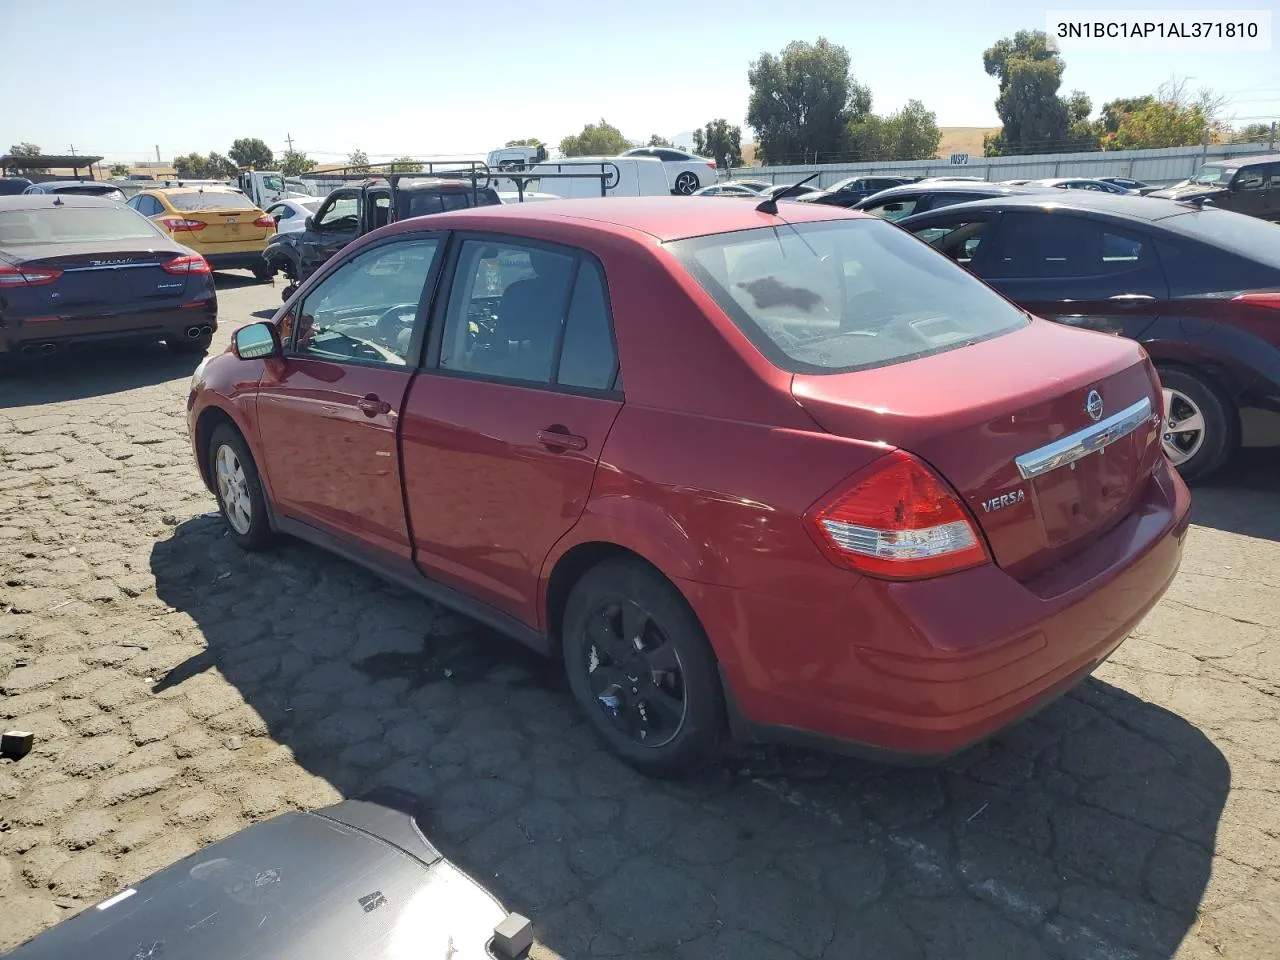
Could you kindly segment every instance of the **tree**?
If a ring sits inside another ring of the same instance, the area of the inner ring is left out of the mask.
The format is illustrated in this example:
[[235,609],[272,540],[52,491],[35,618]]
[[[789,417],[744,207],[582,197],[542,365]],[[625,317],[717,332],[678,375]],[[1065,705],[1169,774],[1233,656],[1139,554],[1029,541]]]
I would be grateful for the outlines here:
[[1218,118],[1225,99],[1207,90],[1201,90],[1194,99],[1187,94],[1184,80],[1162,84],[1155,94],[1112,101],[1104,106],[1101,122],[1103,146],[1109,149],[1137,149],[1199,145],[1207,132],[1211,139],[1223,138],[1230,132]]
[[910,100],[902,109],[883,117],[870,114],[851,124],[848,129],[845,151],[858,161],[878,160],[908,160],[932,158],[936,155],[941,139],[941,133],[936,122],[936,114],[926,109],[919,100]]
[[236,165],[228,158],[213,151],[206,156],[194,152],[187,155],[175,156],[173,163],[178,176],[184,179],[230,179],[235,177],[238,172]]
[[1246,142],[1257,142],[1270,141],[1272,134],[1272,123],[1251,123],[1234,132],[1234,140]]
[[410,157],[406,156],[401,156],[392,162],[388,172],[395,173],[414,173],[421,172],[422,168],[422,164]]
[[128,176],[130,169],[126,164],[117,162],[110,165],[108,169],[109,176],[113,178],[124,178]]
[[599,124],[586,124],[580,134],[567,136],[560,141],[560,150],[564,157],[587,156],[613,156],[630,149],[631,145],[618,129],[608,123],[602,118]]
[[650,147],[659,147],[672,148],[673,144],[667,139],[656,134],[652,134],[648,141],[647,146]]
[[348,155],[347,165],[355,172],[369,172],[369,156],[362,150],[358,148]]
[[751,89],[746,120],[757,134],[757,154],[766,163],[803,162],[806,158],[824,153],[835,155],[846,143],[848,126],[870,114],[871,96],[869,89],[857,83],[850,73],[850,58],[847,50],[820,37],[814,45],[796,40],[787,45],[778,57],[765,52],[748,68],[748,81]]
[[250,167],[256,170],[270,170],[274,165],[274,158],[273,153],[266,143],[258,138],[241,138],[234,141],[229,150],[229,157],[240,168]]
[[281,158],[281,169],[284,176],[291,177],[296,177],[314,168],[317,163],[300,151],[286,151]]
[[693,131],[694,153],[714,159],[719,169],[726,169],[744,166],[741,150],[741,127],[731,126],[727,119],[719,118],[706,123],[704,127]]
[[523,138],[525,139],[510,140],[505,143],[505,147],[513,147],[524,146],[535,147],[544,146],[544,142],[537,138]]
[[1057,95],[1064,65],[1057,51],[1049,48],[1047,35],[1042,31],[1023,31],[1016,32],[1013,38],[1003,38],[983,53],[983,62],[986,73],[998,79],[999,93],[995,106],[1004,126],[998,135],[987,138],[986,153],[1047,151],[1061,148],[1067,139],[1071,122],[1069,104]]
[[[22,142],[10,146],[9,154],[16,157],[35,158],[42,156],[40,146],[27,142]],[[20,175],[35,174],[47,174],[49,169],[33,164],[29,165],[23,164],[18,167],[15,172]]]

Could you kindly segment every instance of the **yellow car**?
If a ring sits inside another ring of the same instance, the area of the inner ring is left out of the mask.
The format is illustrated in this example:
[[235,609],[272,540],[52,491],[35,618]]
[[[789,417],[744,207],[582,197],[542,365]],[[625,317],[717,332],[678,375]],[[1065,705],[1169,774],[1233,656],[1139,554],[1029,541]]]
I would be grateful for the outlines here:
[[145,189],[129,200],[128,205],[145,216],[180,243],[201,254],[214,269],[249,268],[260,281],[269,280],[273,272],[264,259],[263,252],[277,229],[273,218],[255,205],[245,194],[228,187],[203,186]]

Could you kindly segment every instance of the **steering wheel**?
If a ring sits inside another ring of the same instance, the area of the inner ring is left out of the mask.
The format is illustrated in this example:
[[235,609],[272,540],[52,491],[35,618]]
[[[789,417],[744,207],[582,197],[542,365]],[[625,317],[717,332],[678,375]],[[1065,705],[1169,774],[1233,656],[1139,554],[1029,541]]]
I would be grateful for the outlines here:
[[395,346],[400,335],[407,326],[411,326],[412,320],[407,325],[402,318],[404,313],[411,310],[415,315],[419,304],[415,302],[398,304],[384,311],[376,322],[375,337],[386,345]]

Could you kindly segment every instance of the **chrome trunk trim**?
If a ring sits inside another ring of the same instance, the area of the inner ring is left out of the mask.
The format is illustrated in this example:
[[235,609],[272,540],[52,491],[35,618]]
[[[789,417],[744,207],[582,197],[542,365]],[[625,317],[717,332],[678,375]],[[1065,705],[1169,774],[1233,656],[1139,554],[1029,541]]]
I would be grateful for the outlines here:
[[1015,463],[1022,478],[1031,479],[1079,460],[1112,444],[1130,434],[1152,418],[1151,399],[1145,398],[1107,418],[1060,439],[1015,458]]

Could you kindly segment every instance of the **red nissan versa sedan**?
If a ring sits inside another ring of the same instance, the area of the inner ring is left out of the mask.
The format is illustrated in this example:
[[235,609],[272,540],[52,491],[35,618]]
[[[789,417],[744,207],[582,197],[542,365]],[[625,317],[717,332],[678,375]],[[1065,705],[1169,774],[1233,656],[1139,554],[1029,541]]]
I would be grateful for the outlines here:
[[895,755],[944,755],[994,733],[1088,676],[1156,603],[1179,568],[1190,495],[1160,450],[1160,384],[1137,343],[1034,319],[923,242],[882,220],[823,205],[728,203],[712,198],[608,198],[480,208],[397,222],[354,242],[299,289],[273,320],[237,329],[231,351],[208,361],[194,375],[188,407],[195,456],[237,542],[253,550],[279,531],[322,545],[564,660],[572,690],[592,724],[617,754],[648,774],[679,775],[699,766],[725,736],[830,743]]

